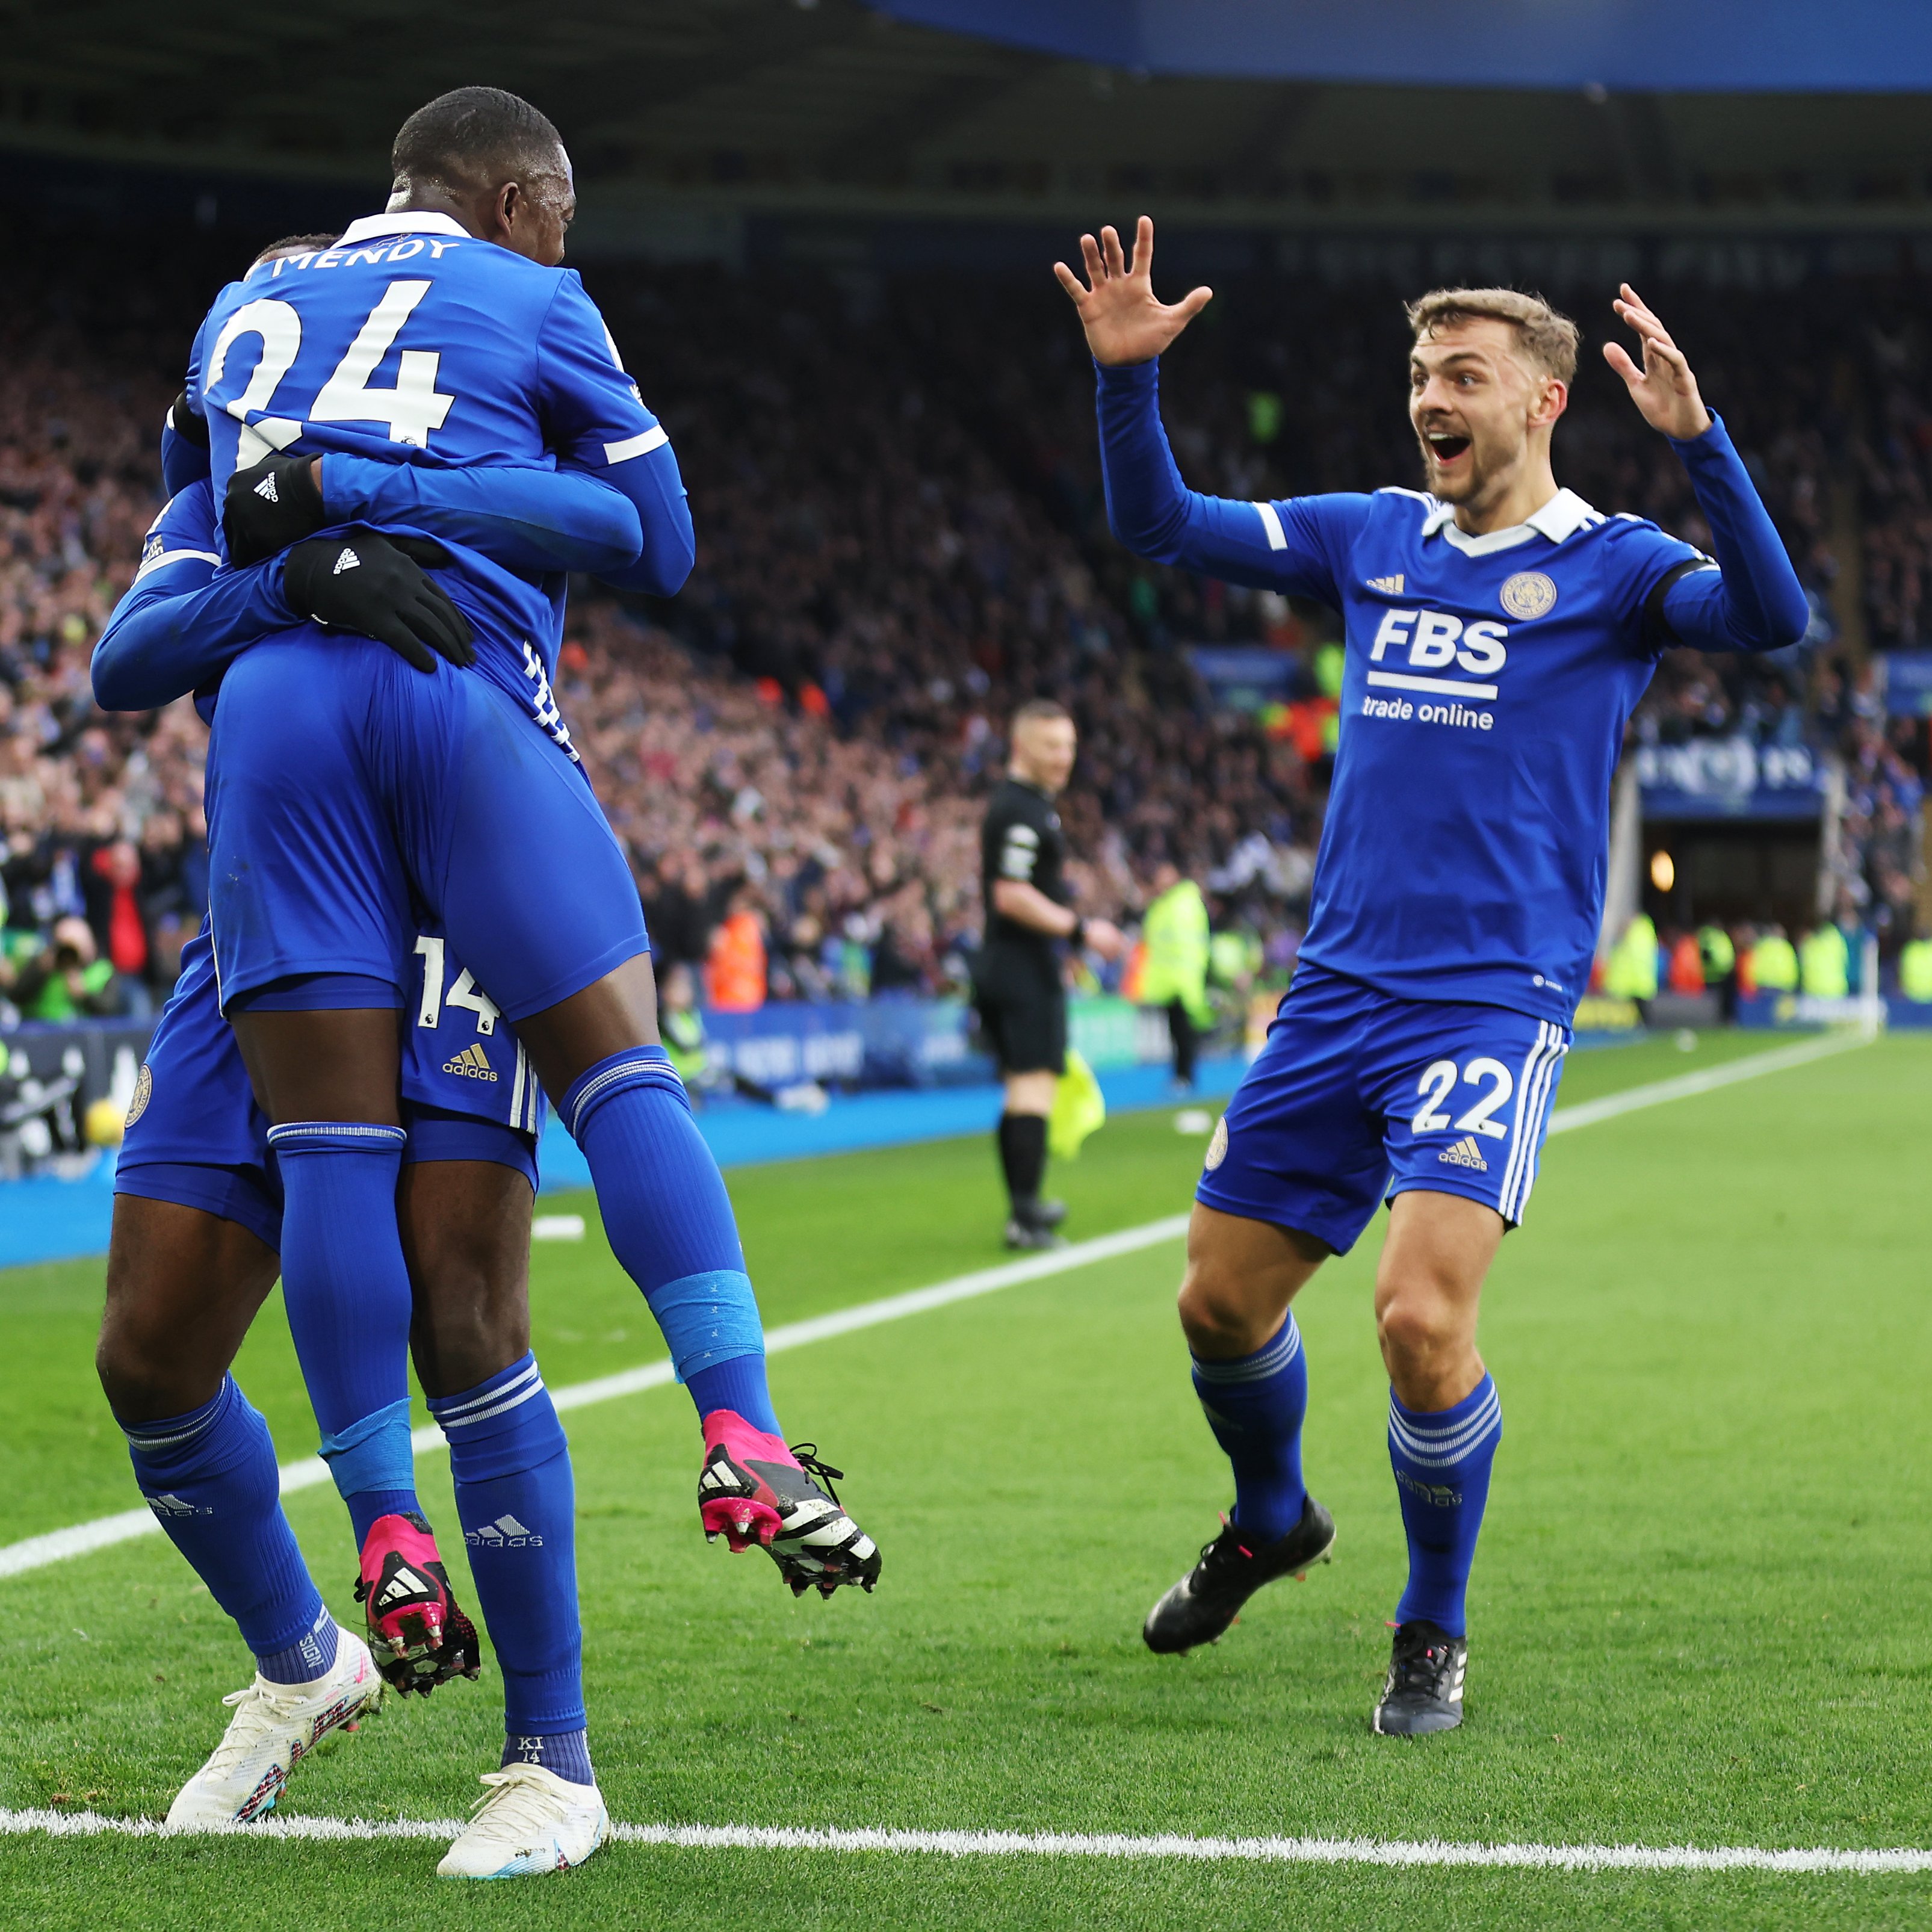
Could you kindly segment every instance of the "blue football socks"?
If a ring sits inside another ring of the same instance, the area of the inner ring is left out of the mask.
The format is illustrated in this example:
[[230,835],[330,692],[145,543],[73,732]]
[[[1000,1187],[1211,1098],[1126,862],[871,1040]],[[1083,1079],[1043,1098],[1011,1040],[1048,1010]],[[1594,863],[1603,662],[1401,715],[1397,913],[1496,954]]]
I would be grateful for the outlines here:
[[229,1377],[215,1396],[200,1408],[182,1416],[123,1426],[139,1486],[167,1534],[217,1601],[238,1625],[263,1676],[278,1682],[306,1682],[325,1674],[335,1660],[336,1629],[308,1571],[279,1501],[280,1482],[274,1448],[266,1423]]
[[1486,1373],[1474,1390],[1454,1408],[1438,1412],[1409,1410],[1391,1392],[1388,1430],[1390,1451],[1408,1543],[1410,1566],[1408,1582],[1396,1611],[1397,1623],[1426,1618],[1452,1636],[1466,1635],[1466,1590],[1485,1507],[1492,1460],[1502,1436],[1502,1412],[1493,1380]]
[[566,1094],[557,1111],[587,1158],[612,1250],[642,1292],[665,1336],[678,1378],[688,1387],[700,1417],[718,1408],[732,1408],[757,1430],[780,1434],[766,1382],[762,1324],[722,1177],[693,1119],[684,1087],[662,1047],[644,1046],[612,1056],[587,1070]]
[[289,1684],[313,1682],[334,1666],[338,1650],[339,1628],[326,1606],[319,1609],[314,1624],[292,1644],[256,1659],[258,1672],[268,1682]]
[[536,1765],[572,1783],[594,1786],[595,1777],[589,1754],[586,1729],[566,1732],[518,1734],[514,1732],[507,1735],[499,1768],[522,1763]]
[[412,1296],[395,1216],[395,1190],[406,1135],[400,1127],[365,1123],[305,1122],[276,1126],[268,1132],[284,1183],[283,1282],[289,1324],[322,1436],[322,1451],[352,1516],[358,1550],[374,1522],[383,1514],[418,1511],[410,1438],[407,1369]]
[[1274,1542],[1297,1528],[1303,1516],[1306,1500],[1300,1458],[1300,1435],[1307,1402],[1306,1366],[1299,1330],[1292,1310],[1273,1340],[1252,1354],[1223,1361],[1192,1358],[1193,1384],[1210,1429],[1232,1465],[1237,1496],[1232,1520],[1261,1542]]
[[581,1637],[574,1562],[573,1480],[566,1440],[533,1355],[530,1353],[468,1391],[430,1400],[429,1407],[449,1442],[456,1501],[477,1594],[504,1676],[506,1740],[503,1762],[534,1762],[575,1783],[594,1783],[588,1754],[581,1672]]

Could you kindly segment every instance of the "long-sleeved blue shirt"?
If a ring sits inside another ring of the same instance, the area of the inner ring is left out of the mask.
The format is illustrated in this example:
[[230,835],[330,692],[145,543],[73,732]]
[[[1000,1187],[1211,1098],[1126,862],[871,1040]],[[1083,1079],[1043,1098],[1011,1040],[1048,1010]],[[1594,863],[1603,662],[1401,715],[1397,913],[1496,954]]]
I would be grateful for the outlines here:
[[1606,516],[1563,490],[1522,526],[1472,537],[1456,527],[1450,507],[1410,489],[1242,503],[1186,490],[1159,420],[1156,363],[1100,369],[1098,406],[1107,502],[1114,534],[1137,554],[1234,582],[1315,598],[1342,613],[1346,638],[1340,736],[1301,955],[1401,998],[1496,1004],[1568,1025],[1587,980],[1602,912],[1612,779],[1629,715],[1671,644],[1722,651],[1774,650],[1800,640],[1809,609],[1780,541],[1721,424],[1676,447],[1712,531],[1714,561],[1634,516]]
[[[472,236],[446,214],[404,209],[359,219],[330,248],[260,262],[217,298],[196,338],[184,406],[208,428],[210,472],[218,495],[232,473],[272,450],[324,458],[322,488],[330,513],[387,530],[436,536],[457,552],[446,586],[476,632],[476,669],[545,722],[554,711],[549,691],[565,589],[563,572],[510,567],[452,533],[450,502],[430,490],[428,472],[584,471],[628,502],[638,519],[637,543],[628,558],[597,572],[616,586],[669,595],[680,585],[694,554],[688,510],[667,434],[624,369],[603,321],[573,272],[544,266]],[[423,515],[370,515],[365,505],[373,470],[419,470]]]
[[[178,490],[148,531],[137,577],[105,627],[91,665],[96,701],[108,710],[150,710],[194,691],[208,715],[222,674],[238,652],[259,638],[302,621],[281,596],[281,557],[237,571],[224,566],[220,554],[219,513],[206,475]],[[622,570],[635,563],[639,520],[628,499],[590,475],[560,470],[442,470],[332,455],[323,460],[325,503],[340,520],[427,530],[474,549],[512,569],[536,572]],[[330,499],[332,467],[347,466],[340,495]]]

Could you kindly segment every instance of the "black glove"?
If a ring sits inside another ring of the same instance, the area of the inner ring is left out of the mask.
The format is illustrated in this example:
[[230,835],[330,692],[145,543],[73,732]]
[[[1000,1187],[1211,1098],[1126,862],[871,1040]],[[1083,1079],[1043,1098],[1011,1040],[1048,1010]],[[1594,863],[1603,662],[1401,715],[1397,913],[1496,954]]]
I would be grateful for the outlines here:
[[312,458],[304,456],[271,455],[251,466],[232,472],[226,487],[222,521],[230,562],[238,568],[262,560],[309,536],[329,524],[320,489],[312,476]]
[[425,568],[448,566],[453,560],[442,545],[428,538],[388,538],[372,530],[357,530],[344,535],[298,542],[288,553],[284,572],[284,597],[298,617],[310,617],[327,626],[367,636],[385,644],[418,670],[429,674],[434,668],[432,650],[455,665],[466,668],[475,662],[471,626],[448,596],[425,574]]
[[206,418],[192,409],[184,390],[170,406],[166,421],[177,434],[205,451],[210,447],[210,435]]

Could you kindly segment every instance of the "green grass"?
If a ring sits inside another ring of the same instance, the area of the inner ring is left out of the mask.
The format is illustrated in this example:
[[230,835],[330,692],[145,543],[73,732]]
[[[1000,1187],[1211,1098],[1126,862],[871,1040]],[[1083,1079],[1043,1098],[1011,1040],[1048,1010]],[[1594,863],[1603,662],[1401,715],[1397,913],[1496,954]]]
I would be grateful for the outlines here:
[[[730,1559],[692,1533],[694,1427],[674,1388],[572,1414],[594,1748],[613,1813],[638,1821],[1851,1846],[1928,1843],[1928,1422],[1922,1154],[1932,1123],[1932,1041],[1902,1039],[1592,1127],[1552,1144],[1525,1232],[1504,1244],[1483,1329],[1508,1422],[1474,1589],[1468,1724],[1454,1737],[1402,1745],[1366,1730],[1402,1564],[1368,1298],[1378,1229],[1298,1304],[1312,1365],[1307,1469],[1342,1529],[1334,1565],[1258,1598],[1229,1640],[1203,1655],[1157,1662],[1138,1644],[1138,1619],[1211,1528],[1227,1480],[1192,1402],[1171,1306],[1178,1248],[1166,1246],[774,1358],[780,1412],[853,1473],[846,1493],[886,1555],[874,1598],[794,1604],[761,1561]],[[450,1899],[422,1843],[332,1846],[0,1840],[0,1924],[362,1926],[457,1910],[478,1924],[1784,1925],[1922,1924],[1932,1886],[1917,1879],[1581,1876],[613,1850],[567,1880]],[[163,1544],[147,1540],[0,1583],[0,1802],[154,1814],[205,1750],[244,1662],[218,1611]],[[745,1172],[732,1180],[767,1318],[774,1323],[941,1278],[994,1259],[998,1204],[988,1148],[968,1142]],[[10,1535],[131,1506],[135,1495],[88,1370],[98,1264],[0,1276],[11,1347],[0,1375]],[[458,1816],[493,1752],[500,1712],[488,1679],[382,1718],[305,1769],[286,1803],[291,1814]],[[537,1347],[556,1385],[657,1355],[651,1324],[596,1238],[535,1255]],[[1060,1175],[1079,1235],[1145,1220],[1183,1205],[1200,1149],[1160,1113],[1118,1120]],[[1688,1054],[1666,1041],[1572,1057],[1563,1102],[1672,1075],[1761,1043],[1707,1038]],[[286,1456],[314,1448],[281,1324],[265,1318],[242,1368]],[[352,1562],[338,1505],[310,1491],[290,1510],[319,1574],[340,1584]],[[424,1464],[428,1507],[453,1522],[444,1464]]]

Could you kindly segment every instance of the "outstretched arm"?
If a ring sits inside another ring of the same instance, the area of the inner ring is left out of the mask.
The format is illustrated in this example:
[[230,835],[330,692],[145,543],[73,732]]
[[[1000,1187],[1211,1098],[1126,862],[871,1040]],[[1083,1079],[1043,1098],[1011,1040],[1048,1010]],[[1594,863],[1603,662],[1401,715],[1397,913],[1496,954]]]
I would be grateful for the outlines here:
[[1249,503],[1188,490],[1177,467],[1159,413],[1157,354],[1210,298],[1208,290],[1197,287],[1180,304],[1161,304],[1151,292],[1152,222],[1141,218],[1131,265],[1122,260],[1118,235],[1110,227],[1082,241],[1090,283],[1083,283],[1062,262],[1054,272],[1076,302],[1097,365],[1097,405],[1103,479],[1111,529],[1118,540],[1138,554],[1245,585],[1285,590],[1339,603],[1334,561],[1366,512],[1367,497],[1336,496]]
[[1808,602],[1772,519],[1720,422],[1704,405],[1688,361],[1658,318],[1627,283],[1612,307],[1640,339],[1641,365],[1618,343],[1605,344],[1604,358],[1623,380],[1646,421],[1670,439],[1689,476],[1700,509],[1712,530],[1716,568],[1692,568],[1664,582],[1646,613],[1655,633],[1692,648],[1720,652],[1776,650],[1801,641],[1810,621]]

